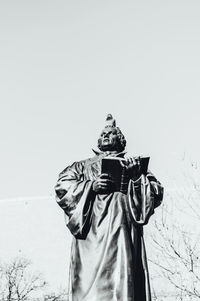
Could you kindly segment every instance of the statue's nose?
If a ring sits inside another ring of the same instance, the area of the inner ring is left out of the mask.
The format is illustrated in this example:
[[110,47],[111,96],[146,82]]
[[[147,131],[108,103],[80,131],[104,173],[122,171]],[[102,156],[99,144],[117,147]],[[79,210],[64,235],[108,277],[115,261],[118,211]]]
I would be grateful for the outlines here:
[[105,137],[109,137],[109,133],[105,133],[104,136]]

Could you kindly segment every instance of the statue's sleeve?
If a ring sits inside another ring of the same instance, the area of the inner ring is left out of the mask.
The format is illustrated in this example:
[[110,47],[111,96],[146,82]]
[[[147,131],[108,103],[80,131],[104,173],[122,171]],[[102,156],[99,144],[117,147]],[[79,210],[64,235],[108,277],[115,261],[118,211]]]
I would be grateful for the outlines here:
[[66,223],[67,226],[71,232],[76,238],[83,239],[85,238],[89,230],[91,223],[91,217],[94,195],[92,189],[92,181],[88,180],[85,180],[83,175],[84,161],[79,162],[74,162],[71,166],[67,167],[64,171],[60,173],[59,178],[55,187],[56,195],[56,200],[60,207],[64,210]]
[[143,225],[147,224],[150,217],[154,212],[154,209],[160,205],[162,201],[163,197],[163,188],[160,183],[153,175],[150,171],[146,176],[142,174],[139,179],[135,181],[131,180],[129,181],[128,192],[128,204],[130,211],[135,223],[139,225]]

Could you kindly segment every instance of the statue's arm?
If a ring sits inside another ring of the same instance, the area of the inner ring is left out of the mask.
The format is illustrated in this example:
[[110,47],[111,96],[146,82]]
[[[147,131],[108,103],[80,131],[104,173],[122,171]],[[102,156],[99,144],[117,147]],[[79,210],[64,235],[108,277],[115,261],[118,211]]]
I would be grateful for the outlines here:
[[84,162],[80,161],[81,162],[75,162],[70,166],[69,166],[62,171],[59,175],[55,188],[56,195],[57,197],[56,199],[60,207],[61,207],[67,214],[69,209],[70,211],[70,203],[73,207],[72,197],[75,201],[76,192],[78,187],[84,182],[83,179],[83,174]]
[[84,179],[83,172],[85,161],[75,162],[70,166],[60,173],[58,180],[55,187],[56,196],[56,200],[59,206],[64,210],[65,214],[67,227],[68,227],[73,235],[78,238],[84,238],[89,226],[94,198],[92,188],[92,181]]
[[150,217],[154,212],[154,209],[160,205],[163,199],[163,188],[159,181],[155,177],[152,173],[148,172],[147,175],[141,175],[140,179],[134,180],[130,180],[128,190],[128,202],[131,214],[134,220],[138,224],[143,225],[147,224]]

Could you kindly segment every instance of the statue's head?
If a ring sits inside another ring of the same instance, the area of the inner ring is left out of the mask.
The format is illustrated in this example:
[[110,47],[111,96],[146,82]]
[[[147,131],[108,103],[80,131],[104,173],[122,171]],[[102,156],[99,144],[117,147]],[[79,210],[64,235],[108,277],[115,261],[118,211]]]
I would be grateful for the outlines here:
[[102,151],[115,151],[120,152],[124,150],[126,145],[126,141],[124,136],[119,128],[120,127],[116,127],[116,123],[111,114],[108,114],[106,120],[106,124],[98,140],[98,148]]

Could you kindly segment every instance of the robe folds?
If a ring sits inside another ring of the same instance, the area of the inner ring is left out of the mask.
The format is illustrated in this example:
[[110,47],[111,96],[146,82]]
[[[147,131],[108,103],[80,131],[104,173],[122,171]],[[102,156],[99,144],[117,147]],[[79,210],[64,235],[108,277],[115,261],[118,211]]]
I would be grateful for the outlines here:
[[136,182],[130,179],[127,194],[119,192],[113,192],[109,194],[95,194],[92,189],[93,182],[101,172],[101,161],[105,154],[101,153],[92,158],[74,163],[63,171],[60,175],[55,188],[57,197],[57,202],[65,212],[66,224],[73,236],[71,253],[69,295],[69,301],[151,301],[149,279],[145,249],[143,237],[143,226],[148,223],[150,216],[154,213],[154,209],[161,203],[163,194],[163,189],[161,185],[151,173],[141,176]]

